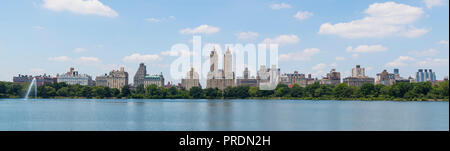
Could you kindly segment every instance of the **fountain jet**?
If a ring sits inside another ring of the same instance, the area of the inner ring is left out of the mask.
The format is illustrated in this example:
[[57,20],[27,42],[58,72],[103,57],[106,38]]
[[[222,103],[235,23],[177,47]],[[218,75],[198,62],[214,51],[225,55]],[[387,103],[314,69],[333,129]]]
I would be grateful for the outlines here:
[[28,100],[29,96],[29,92],[30,93],[33,86],[34,84],[34,98],[37,98],[37,85],[36,78],[33,78],[28,88],[24,99],[27,100]]

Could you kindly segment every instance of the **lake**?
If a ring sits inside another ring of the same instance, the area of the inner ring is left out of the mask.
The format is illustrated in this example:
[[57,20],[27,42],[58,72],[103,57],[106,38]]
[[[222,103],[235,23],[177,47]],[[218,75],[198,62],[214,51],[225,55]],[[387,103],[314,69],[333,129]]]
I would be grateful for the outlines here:
[[76,99],[38,99],[34,100],[10,99],[0,99],[0,131],[6,131],[16,130],[23,131],[83,130],[93,131],[102,130],[135,131],[160,130],[164,131],[177,130],[185,131],[210,130],[240,130],[268,130],[319,131],[376,130],[390,131],[395,130],[422,130],[431,131],[438,130],[449,131],[449,102],[406,102],[384,101],[320,101],[298,100],[152,100]]

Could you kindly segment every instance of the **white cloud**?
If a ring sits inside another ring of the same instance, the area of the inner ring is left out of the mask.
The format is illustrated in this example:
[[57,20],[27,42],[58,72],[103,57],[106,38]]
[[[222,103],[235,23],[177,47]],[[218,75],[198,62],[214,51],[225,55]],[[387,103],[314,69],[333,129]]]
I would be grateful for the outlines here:
[[101,62],[100,59],[99,59],[95,57],[86,57],[82,56],[84,57],[79,57],[81,58],[77,59],[83,63],[92,63],[96,62],[97,63]]
[[155,23],[160,22],[162,21],[160,19],[152,18],[147,18],[146,21]]
[[407,37],[408,38],[414,38],[419,37],[427,33],[429,30],[421,28],[410,27],[407,31],[403,32],[403,36]]
[[437,6],[442,6],[444,4],[443,0],[424,0],[425,5],[426,3],[427,8],[431,9],[432,7]]
[[44,2],[43,7],[50,10],[59,12],[62,11],[68,11],[79,14],[90,15],[94,15],[110,17],[117,17],[118,15],[119,14],[108,6],[105,5],[98,0],[44,0]]
[[429,50],[419,51],[415,50],[417,51],[410,51],[409,54],[412,55],[417,56],[415,57],[429,56],[433,56],[439,53],[440,52],[434,49],[427,49]]
[[359,58],[359,54],[355,54],[357,53],[351,55],[353,56],[350,56],[354,59],[355,59]]
[[45,28],[41,26],[33,26],[32,28],[36,30],[44,30]]
[[382,37],[394,35],[407,37],[412,38],[425,34],[429,30],[423,29],[418,29],[414,27],[407,26],[410,25],[419,19],[424,13],[423,8],[415,7],[403,4],[398,4],[394,2],[386,2],[384,3],[375,3],[369,6],[370,7],[364,11],[368,16],[361,19],[348,22],[344,22],[335,24],[327,23],[322,24],[319,31],[319,34],[323,34],[336,35],[346,38],[367,38]]
[[387,67],[402,67],[406,66],[411,63],[411,62],[416,60],[415,58],[407,56],[400,56],[400,57],[391,62],[387,63],[386,66]]
[[247,32],[242,32],[237,34],[238,39],[244,40],[245,39],[254,39],[258,37],[260,35],[256,32],[253,32],[249,31]]
[[159,55],[155,54],[142,55],[138,53],[135,53],[129,56],[125,56],[123,59],[124,62],[144,62],[153,61],[157,61],[161,60],[161,57]]
[[308,18],[313,16],[313,13],[306,11],[298,11],[293,17],[301,21],[302,20],[304,20]]
[[339,56],[334,59],[337,61],[344,61],[345,59],[345,57],[341,57]]
[[449,41],[447,40],[448,41],[444,40],[442,40],[437,43],[445,46],[449,46]]
[[360,45],[355,48],[354,48],[351,46],[347,47],[346,50],[347,52],[360,53],[364,53],[381,52],[386,51],[389,49],[381,45]]
[[416,66],[421,67],[431,67],[444,66],[448,66],[449,64],[449,59],[447,58],[448,59],[436,58],[427,58],[427,59],[422,61],[418,61],[416,64]]
[[285,44],[292,44],[300,42],[300,39],[295,35],[280,35],[280,36],[273,38],[267,38],[261,43],[270,44],[276,44],[280,45]]
[[212,34],[220,31],[220,28],[208,25],[201,25],[193,29],[189,28],[184,29],[180,30],[180,33],[183,34]]
[[161,52],[161,55],[170,56],[191,56],[195,53],[193,51],[185,50],[167,50],[169,51],[165,51]]
[[327,65],[323,63],[320,63],[312,67],[312,70],[323,70]]
[[86,51],[86,49],[84,48],[76,48],[72,51],[76,53],[81,53]]
[[303,51],[295,53],[282,54],[279,56],[279,60],[282,61],[307,61],[311,60],[311,57],[319,53],[320,53],[320,49],[316,48],[310,48],[308,49],[304,49]]
[[288,4],[284,3],[278,3],[280,4],[276,3],[278,4],[271,4],[270,7],[271,9],[276,10],[287,8],[291,8],[292,6]]
[[323,63],[319,63],[319,64],[314,65],[311,69],[315,71],[311,74],[316,77],[317,77],[321,76],[325,74],[324,70],[327,66],[327,65]]
[[154,23],[157,23],[165,21],[173,20],[177,19],[173,16],[168,16],[170,17],[158,18],[149,18],[145,19],[146,21]]
[[52,61],[61,62],[65,62],[73,60],[69,57],[65,56],[59,56],[57,57],[49,57],[48,60]]

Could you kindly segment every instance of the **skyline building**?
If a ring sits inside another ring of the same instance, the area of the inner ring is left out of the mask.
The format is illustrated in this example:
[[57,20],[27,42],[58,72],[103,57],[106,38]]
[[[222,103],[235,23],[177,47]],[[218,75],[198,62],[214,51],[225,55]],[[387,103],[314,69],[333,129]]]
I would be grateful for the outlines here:
[[186,77],[182,79],[182,84],[181,86],[187,90],[189,90],[193,87],[201,87],[200,83],[199,82],[199,75],[196,71],[195,73],[193,66],[190,71],[186,74]]
[[158,74],[160,75],[154,74],[156,75],[151,75],[147,74],[146,66],[144,63],[140,63],[139,66],[139,67],[133,79],[134,83],[133,82],[134,87],[138,87],[136,86],[142,85],[145,87],[154,84],[160,87],[164,87],[165,81],[165,79],[162,73]]
[[[376,84],[380,84],[388,86],[392,85],[396,82],[395,75],[395,74],[387,72],[387,70],[383,70],[382,72],[377,74],[376,81],[375,85]],[[393,71],[395,72],[393,73],[397,72],[398,75],[398,69]]]
[[252,77],[250,77],[250,72],[247,67],[246,67],[243,72],[243,78],[240,78],[236,79],[236,85],[239,86],[243,86],[258,87],[259,85],[258,80],[256,78]]
[[120,90],[123,86],[128,85],[128,74],[129,73],[125,72],[124,67],[120,67],[120,70],[112,70],[109,74],[106,74],[102,76],[97,76],[96,79],[96,85],[99,86],[103,86],[111,88],[116,88]]
[[374,84],[375,80],[375,79],[371,77],[365,76],[365,69],[360,66],[361,65],[356,65],[356,67],[352,69],[352,75],[351,77],[347,77],[343,79],[343,83],[345,83],[349,86],[354,86],[359,87],[366,83],[370,83]]
[[335,86],[339,84],[340,82],[341,84],[341,77],[340,72],[336,72],[336,70],[334,69],[330,69],[332,70],[328,73],[327,73],[326,77],[325,77],[320,80],[320,84],[326,84]]
[[139,67],[133,79],[133,85],[136,87],[142,84],[143,86],[145,77],[147,75],[146,66],[144,63],[140,63],[139,66]]
[[88,86],[93,86],[94,84],[94,80],[93,82],[92,77],[86,74],[79,74],[77,70],[76,72],[75,70],[72,66],[69,71],[69,72],[66,73],[61,75],[57,75],[57,82],[60,83],[65,83],[71,85],[76,85],[76,84]]
[[155,85],[159,87],[164,87],[165,85],[164,86],[165,79],[162,73],[158,74],[160,75],[146,75],[144,78],[143,84],[145,88],[146,87],[151,85]]
[[37,87],[38,86],[42,86],[46,84],[50,84],[58,82],[56,77],[52,77],[49,75],[45,75],[47,74],[37,76],[27,75],[23,75],[19,74],[18,76],[14,76],[13,79],[13,83],[16,84],[20,84],[31,83],[34,77],[36,80]]
[[257,80],[257,82],[261,90],[273,90],[280,82],[281,81],[280,70],[276,65],[272,65],[270,68],[266,68],[266,66],[265,65],[261,65],[256,78]]
[[416,82],[431,82],[436,81],[436,76],[434,72],[433,73],[432,69],[418,69],[418,72],[416,72]]
[[210,71],[208,72],[207,79],[207,84],[206,88],[217,88],[221,90],[223,90],[227,87],[231,86],[235,86],[235,76],[233,71],[232,70],[232,56],[231,52],[228,47],[227,50],[225,54],[224,55],[224,66],[222,71],[222,69],[218,69],[218,55],[219,55],[215,49],[215,47],[212,52],[211,50],[210,57]]

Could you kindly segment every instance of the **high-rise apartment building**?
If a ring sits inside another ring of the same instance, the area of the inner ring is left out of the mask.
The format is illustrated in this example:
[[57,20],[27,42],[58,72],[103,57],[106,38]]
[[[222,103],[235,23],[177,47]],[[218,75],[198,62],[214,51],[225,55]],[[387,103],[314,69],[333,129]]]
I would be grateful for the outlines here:
[[207,84],[206,88],[217,88],[223,91],[226,87],[231,86],[235,86],[235,76],[233,71],[232,70],[232,55],[230,50],[228,48],[224,56],[224,65],[223,70],[218,69],[218,55],[219,55],[215,49],[210,53],[210,71],[208,72],[207,79]]
[[356,67],[352,69],[352,75],[351,77],[347,77],[343,79],[343,83],[345,83],[349,86],[354,86],[359,87],[366,83],[370,83],[374,84],[375,80],[374,78],[369,77],[365,76],[365,69],[360,67],[360,65],[356,65]]
[[428,82],[428,81],[432,82],[436,80],[436,76],[434,72],[433,73],[432,69],[419,69],[417,73],[416,74],[416,82]]
[[147,75],[146,65],[144,63],[140,63],[139,67],[133,79],[133,85],[136,87],[140,85],[143,85],[144,83],[145,76]]
[[147,73],[146,66],[144,63],[140,63],[139,67],[134,77],[133,81],[134,81],[133,85],[136,87],[140,85],[142,85],[145,87],[146,87],[153,84],[158,86],[160,87],[164,87],[165,80],[163,75],[162,73],[158,75],[148,75]]

